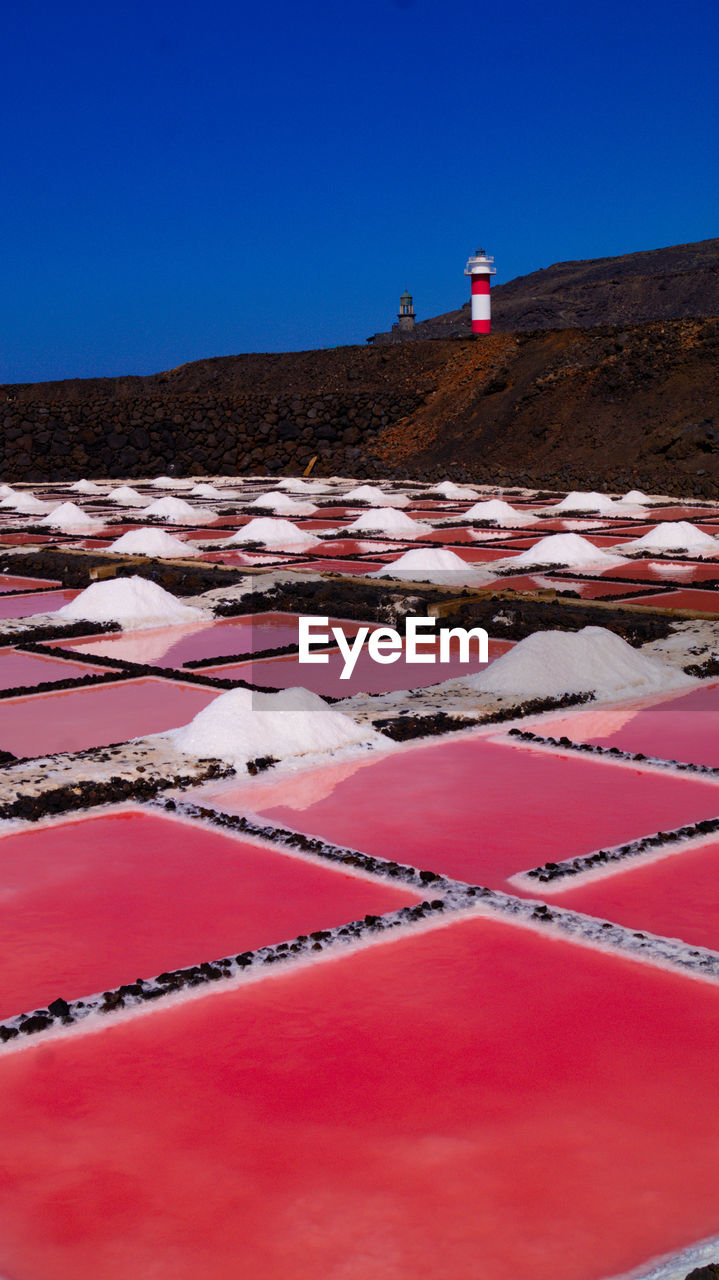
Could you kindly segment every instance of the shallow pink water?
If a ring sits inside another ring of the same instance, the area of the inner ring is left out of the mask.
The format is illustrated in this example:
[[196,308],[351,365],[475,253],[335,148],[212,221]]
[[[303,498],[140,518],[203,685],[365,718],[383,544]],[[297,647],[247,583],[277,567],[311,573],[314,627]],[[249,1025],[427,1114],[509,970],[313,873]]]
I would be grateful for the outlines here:
[[[209,673],[273,688],[303,687],[327,696],[343,698],[362,692],[375,694],[393,690],[417,688],[486,669],[477,662],[477,643],[472,641],[470,647],[470,662],[460,662],[457,644],[452,644],[452,655],[448,663],[440,663],[436,646],[437,662],[430,665],[408,665],[403,658],[390,665],[377,664],[364,647],[349,679],[341,679],[345,658],[336,650],[328,653],[326,665],[300,663],[295,656],[209,668]],[[512,647],[512,642],[489,639],[489,662]]]
[[[68,642],[64,646],[77,652],[169,667],[176,667],[190,661],[278,648],[298,644],[298,615],[280,612],[258,614],[248,614],[220,621],[160,628]],[[341,625],[346,635],[353,636],[362,624],[354,621],[331,619],[329,625]]]
[[476,737],[444,742],[432,747],[405,747],[337,782],[316,804],[301,800],[297,806],[269,777],[213,791],[219,805],[232,811],[253,811],[287,826],[371,853],[492,887],[506,888],[507,878],[520,870],[623,842],[646,834],[719,814],[719,788],[717,784],[520,747]]
[[0,618],[4,619],[25,617],[40,613],[53,612],[71,601],[79,594],[79,590],[56,590],[52,591],[33,592],[27,595],[0,595]]
[[217,690],[148,677],[109,685],[42,693],[3,700],[0,706],[0,748],[21,756],[37,756],[78,751],[91,747],[125,741],[132,738],[163,731],[186,723],[217,696]]
[[719,767],[719,685],[713,685],[652,702],[586,712],[538,721],[537,732],[553,737],[566,736],[576,742],[588,742],[605,747],[617,747],[623,750],[666,759]]
[[179,822],[160,815],[127,812],[80,820],[0,838],[0,1019],[47,1004],[59,994],[69,1000],[172,969],[277,942],[364,916],[368,912],[380,914],[420,900],[413,892],[349,875],[329,864],[316,865],[243,840],[237,840],[198,823]]
[[59,581],[27,577],[22,577],[5,574],[0,574],[0,593],[11,591],[30,590],[57,587],[62,585]]
[[21,1280],[130,1280],[151,1275],[154,1280],[306,1280],[314,1276],[359,1280],[518,1280],[601,1280],[719,1231],[719,1119],[715,1105],[719,994],[715,988],[493,921],[474,920],[389,944],[139,1018],[0,1058],[0,1115],[4,1193],[0,1207],[0,1268]]
[[323,559],[304,560],[294,563],[291,567],[307,571],[324,572],[350,575],[355,576],[365,576],[374,569],[387,562],[390,557],[384,556],[376,556],[371,560],[351,560],[327,558]]
[[628,599],[628,603],[651,603],[657,607],[666,607],[679,610],[693,610],[715,614],[719,614],[719,591],[683,589],[658,593],[651,596],[633,596]]
[[[0,689],[9,689],[74,678],[87,675],[100,675],[104,671],[100,666],[66,660],[47,655],[20,652],[10,648],[0,649]],[[0,727],[3,719],[3,711],[0,707]]]
[[[610,876],[566,890],[557,899],[559,905],[622,924],[634,930],[642,930],[673,938],[678,938],[694,947],[702,946],[719,951],[719,843],[715,842],[696,848],[689,848],[661,859],[627,863]],[[543,886],[544,893],[551,897],[551,886]]]
[[690,583],[714,579],[719,580],[719,563],[713,559],[705,562],[687,561],[656,561],[648,560],[634,561],[630,564],[617,566],[616,570],[608,571],[606,576],[642,582],[665,583],[669,580]]

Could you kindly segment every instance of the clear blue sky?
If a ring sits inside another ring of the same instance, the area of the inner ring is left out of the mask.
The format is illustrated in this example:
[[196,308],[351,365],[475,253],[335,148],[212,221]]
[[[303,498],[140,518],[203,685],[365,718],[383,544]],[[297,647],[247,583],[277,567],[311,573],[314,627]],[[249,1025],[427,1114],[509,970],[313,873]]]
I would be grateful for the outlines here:
[[276,0],[257,5],[243,0],[39,0],[4,5],[2,75],[0,381],[151,372],[207,355],[358,343],[393,320],[401,290],[410,288],[420,318],[456,307],[465,300],[464,262],[479,242],[495,255],[499,282],[555,261],[615,254],[719,235],[717,63],[719,11],[714,0],[581,3],[573,0],[487,5],[471,0]]

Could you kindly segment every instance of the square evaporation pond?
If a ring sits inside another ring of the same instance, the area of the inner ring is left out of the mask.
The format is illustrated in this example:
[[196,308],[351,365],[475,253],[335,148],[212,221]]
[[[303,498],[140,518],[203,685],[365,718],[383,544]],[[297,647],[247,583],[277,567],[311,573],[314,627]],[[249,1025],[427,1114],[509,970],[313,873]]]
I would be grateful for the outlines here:
[[682,584],[715,580],[719,582],[719,561],[712,559],[704,562],[690,561],[671,561],[653,560],[649,558],[618,566],[613,570],[607,570],[605,576],[631,581],[664,585],[669,581],[676,581]]
[[57,580],[49,580],[37,578],[17,576],[9,574],[0,574],[0,593],[4,593],[14,591],[45,589],[62,586],[61,582]]
[[390,557],[384,555],[365,560],[347,560],[339,558],[318,558],[311,560],[303,559],[292,564],[292,569],[297,570],[305,574],[312,571],[319,573],[344,574],[357,577],[365,577],[381,565],[387,563]]
[[208,825],[140,812],[127,811],[63,822],[0,837],[0,1020],[47,1004],[58,996],[71,1000],[174,969],[279,942],[363,917],[367,913],[381,914],[421,900],[418,893],[336,869],[331,863],[313,862],[220,832]]
[[219,690],[150,677],[104,685],[32,694],[2,700],[0,712],[0,750],[10,751],[13,755],[34,757],[104,746],[167,730],[186,723],[218,696]]
[[644,701],[604,707],[541,719],[535,723],[535,732],[555,738],[565,736],[574,742],[585,743],[676,761],[719,768],[719,683],[651,701]]
[[527,592],[552,590],[556,592],[571,591],[585,599],[600,599],[606,597],[636,594],[636,585],[628,583],[615,583],[593,580],[553,578],[547,574],[504,575],[496,585],[503,590],[513,590],[519,592]]
[[[300,615],[280,612],[242,615],[218,621],[203,621],[186,625],[162,627],[101,637],[57,643],[81,656],[83,653],[158,666],[180,667],[187,662],[281,648],[299,643],[298,620]],[[330,625],[341,625],[347,636],[353,636],[363,624],[357,621],[330,619]]]
[[719,1117],[716,1106],[717,987],[495,920],[473,918],[267,977],[248,985],[103,1024],[0,1055],[0,1126],[3,1136],[3,1196],[0,1202],[0,1272],[30,1280],[118,1280],[152,1275],[153,1280],[306,1279],[311,1276],[411,1280],[468,1277],[478,1280],[603,1280],[716,1233],[719,1226]]
[[[46,683],[59,682],[84,676],[100,676],[105,669],[97,665],[71,661],[44,654],[28,653],[9,648],[2,648],[0,652],[0,689],[4,690],[28,687]],[[0,708],[0,727],[2,724],[3,712]]]
[[656,853],[612,864],[608,872],[574,883],[569,879],[541,886],[542,896],[556,901],[557,905],[621,924],[629,928],[680,940],[692,947],[705,947],[719,952],[719,841],[705,838],[701,843],[693,842],[675,846],[672,852],[660,848]]
[[231,812],[251,812],[282,825],[369,853],[474,883],[516,892],[507,879],[521,870],[635,839],[642,835],[719,815],[719,787],[716,783],[630,768],[588,758],[562,756],[476,735],[428,746],[401,746],[382,759],[345,776],[329,773],[326,791],[322,789],[322,768],[315,772],[317,801],[299,791],[299,800],[269,775],[243,783],[212,785],[198,793]]
[[10,619],[27,617],[37,614],[53,612],[75,599],[79,592],[78,590],[51,590],[36,592],[25,595],[0,595],[0,619]]
[[[468,663],[460,661],[457,642],[452,641],[449,662],[440,663],[438,644],[433,645],[437,660],[434,664],[408,664],[401,656],[397,662],[385,665],[376,663],[371,657],[365,643],[348,680],[340,678],[346,661],[338,650],[327,651],[327,664],[300,663],[296,654],[204,669],[206,674],[245,681],[265,687],[279,689],[300,686],[325,696],[347,698],[359,693],[378,694],[396,690],[424,687],[487,669],[477,663],[478,645],[474,638],[470,643],[470,659]],[[490,663],[513,646],[513,642],[490,639],[488,648]],[[432,652],[427,645],[422,652]]]

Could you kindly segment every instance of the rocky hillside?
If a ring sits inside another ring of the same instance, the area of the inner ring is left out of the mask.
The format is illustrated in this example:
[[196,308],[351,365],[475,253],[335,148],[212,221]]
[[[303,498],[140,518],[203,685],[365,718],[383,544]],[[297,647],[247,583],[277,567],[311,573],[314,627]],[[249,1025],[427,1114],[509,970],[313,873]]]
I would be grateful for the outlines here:
[[[532,331],[537,329],[587,327],[603,324],[626,324],[644,321],[719,315],[719,238],[706,241],[607,258],[558,263],[492,288],[493,331],[498,332]],[[459,309],[418,323],[415,332],[419,338],[438,339],[471,334],[469,301]]]

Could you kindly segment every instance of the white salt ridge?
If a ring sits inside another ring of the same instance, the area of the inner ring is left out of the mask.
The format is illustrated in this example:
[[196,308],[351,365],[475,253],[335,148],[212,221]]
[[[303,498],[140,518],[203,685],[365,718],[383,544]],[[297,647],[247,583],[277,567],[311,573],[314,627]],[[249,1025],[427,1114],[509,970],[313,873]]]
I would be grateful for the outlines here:
[[249,503],[248,507],[258,507],[263,509],[270,510],[279,515],[290,515],[301,516],[310,515],[317,511],[317,507],[311,502],[299,502],[280,490],[274,490],[259,496]]
[[519,642],[484,671],[467,679],[473,690],[523,697],[556,697],[568,694],[591,692],[598,700],[643,695],[698,683],[682,671],[665,665],[633,648],[619,636],[602,627],[586,627],[578,632],[538,631]]
[[386,744],[386,740],[373,729],[358,724],[326,703],[316,694],[302,688],[293,688],[269,694],[238,688],[221,695],[200,712],[189,724],[163,735],[180,751],[197,757],[221,759],[239,769],[258,757],[271,756],[278,760],[330,752],[351,746]]
[[103,496],[105,491],[99,486],[93,482],[86,479],[81,479],[70,486],[70,491],[91,496]]
[[428,492],[435,493],[447,499],[468,500],[479,498],[480,495],[478,491],[468,486],[461,486],[449,481],[445,481],[433,486]]
[[577,568],[607,568],[623,563],[623,557],[608,552],[595,546],[581,535],[574,533],[549,535],[539,540],[536,544],[506,561],[504,566],[543,566],[547,565]]
[[190,558],[200,554],[198,549],[163,530],[144,528],[130,531],[118,538],[106,549],[110,552],[130,554],[158,558]]
[[432,532],[432,526],[414,520],[404,512],[386,507],[376,510],[371,510],[364,512],[352,523],[346,526],[348,532],[377,532],[405,537],[418,537]]
[[43,526],[66,532],[100,532],[104,527],[102,523],[94,519],[72,502],[65,502],[54,509],[39,522]]
[[370,576],[402,578],[419,581],[428,581],[440,583],[488,582],[493,580],[492,575],[485,570],[463,560],[453,551],[443,548],[416,548],[407,552],[396,560],[371,572]]
[[719,540],[697,528],[688,521],[662,522],[642,537],[623,545],[623,551],[645,551],[651,553],[657,553],[663,551],[679,552],[680,551],[701,556],[719,554]]
[[174,497],[166,497],[157,500],[142,509],[140,516],[160,518],[176,524],[198,525],[214,521],[216,517],[213,511],[199,507],[195,508],[182,499]]
[[258,517],[253,519],[224,542],[225,546],[258,543],[266,547],[281,550],[305,551],[318,545],[318,539],[310,533],[304,531],[290,521],[280,518]]
[[146,498],[131,487],[124,485],[111,492],[108,496],[108,501],[122,506],[135,507],[141,507],[145,506]]
[[53,617],[102,623],[115,622],[128,629],[198,621],[208,616],[203,609],[183,604],[158,585],[136,575],[93,583],[72,601],[55,612]]
[[514,526],[533,522],[535,517],[522,511],[518,511],[509,504],[499,499],[492,499],[475,503],[465,514],[464,518],[474,520],[486,520],[502,525]]
[[22,515],[38,515],[46,513],[48,509],[47,505],[39,500],[30,492],[15,493],[0,502],[0,508],[13,511]]
[[624,503],[640,505],[651,503],[652,499],[642,492],[636,489],[632,489],[620,501]]
[[10,486],[6,484],[0,484],[0,501],[4,501],[9,498],[16,496],[16,491]]
[[376,486],[362,485],[351,490],[343,495],[347,502],[358,501],[370,504],[375,507],[401,508],[409,505],[409,498],[401,494],[388,494]]
[[595,492],[572,491],[551,509],[555,511],[583,511],[605,513],[614,511],[617,505],[613,499],[606,495]]

